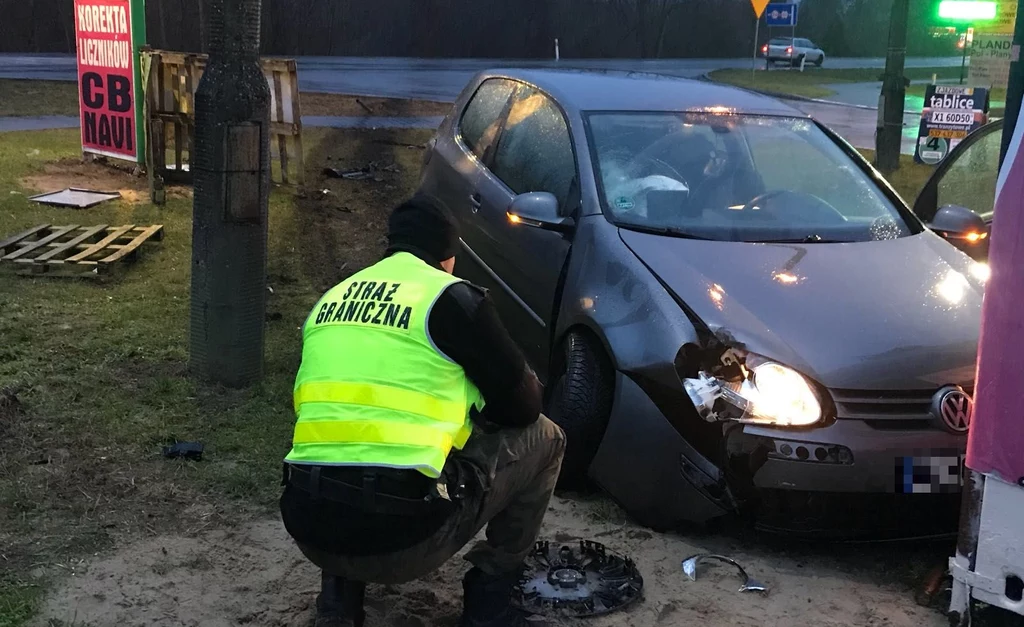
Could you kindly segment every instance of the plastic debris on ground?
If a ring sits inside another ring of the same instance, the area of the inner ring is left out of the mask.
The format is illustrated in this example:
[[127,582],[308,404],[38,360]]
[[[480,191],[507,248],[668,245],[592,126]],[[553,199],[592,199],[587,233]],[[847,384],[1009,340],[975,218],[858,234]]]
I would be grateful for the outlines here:
[[739,563],[732,559],[724,556],[711,554],[698,554],[685,559],[682,563],[682,567],[684,572],[691,581],[696,581],[697,577],[697,567],[700,562],[711,560],[721,561],[732,565],[737,568],[742,579],[744,580],[738,591],[741,592],[758,592],[766,596],[769,590],[766,585],[750,577]]
[[526,612],[549,618],[569,618],[600,615],[619,610],[642,598],[643,579],[633,561],[610,550],[600,543],[582,540],[577,545],[562,545],[542,541],[536,543],[533,553],[527,558],[523,576],[513,595],[513,602]]
[[90,190],[78,188],[67,188],[60,191],[32,196],[28,199],[42,204],[77,208],[84,209],[112,200],[120,198],[121,194],[115,191],[109,192]]
[[323,173],[328,176],[350,180],[373,180],[378,182],[383,180],[382,173],[396,173],[400,171],[397,165],[378,162],[372,162],[361,168],[351,169],[329,168],[324,168]]
[[172,459],[181,458],[194,461],[202,461],[204,446],[198,442],[178,442],[172,445],[163,447],[163,456]]

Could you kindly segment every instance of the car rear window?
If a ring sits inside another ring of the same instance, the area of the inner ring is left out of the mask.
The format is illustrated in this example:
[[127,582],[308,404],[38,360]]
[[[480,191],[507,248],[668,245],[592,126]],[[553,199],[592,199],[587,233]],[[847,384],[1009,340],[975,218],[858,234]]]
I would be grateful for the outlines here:
[[793,39],[787,38],[774,38],[769,41],[769,45],[790,45]]
[[758,242],[775,241],[832,241],[851,242],[893,239],[919,232],[921,227],[891,200],[858,164],[809,119],[729,114],[657,112],[647,113],[605,112],[588,114],[588,134],[605,211],[616,224],[653,229],[705,239]]

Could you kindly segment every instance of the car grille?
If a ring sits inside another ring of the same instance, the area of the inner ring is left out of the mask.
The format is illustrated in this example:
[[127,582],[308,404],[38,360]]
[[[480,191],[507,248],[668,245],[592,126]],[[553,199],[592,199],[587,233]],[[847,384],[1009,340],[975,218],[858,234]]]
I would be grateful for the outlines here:
[[[931,390],[860,390],[834,389],[830,390],[837,409],[837,418],[842,419],[862,420],[879,429],[928,429],[933,418],[930,412],[931,403],[938,388]],[[964,387],[967,393],[973,395],[973,388]]]

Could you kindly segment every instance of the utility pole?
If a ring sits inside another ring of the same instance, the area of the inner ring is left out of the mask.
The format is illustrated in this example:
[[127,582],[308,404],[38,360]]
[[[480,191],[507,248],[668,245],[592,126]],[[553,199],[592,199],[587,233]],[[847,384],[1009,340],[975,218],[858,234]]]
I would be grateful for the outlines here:
[[1021,57],[1021,50],[1024,45],[1024,5],[1017,10],[1014,34],[1011,49],[1011,62],[1006,100],[1004,126],[1001,144],[1000,161],[1001,166],[1014,133],[1024,97],[1024,61]]
[[887,174],[898,169],[903,129],[904,107],[907,84],[904,75],[909,12],[909,0],[894,0],[891,12],[889,38],[885,70],[881,93],[879,98],[878,121],[876,128],[876,147],[875,166]]
[[270,174],[269,140],[270,132],[270,90],[260,64],[259,51],[261,0],[208,0],[208,64],[195,94],[194,187],[191,286],[190,372],[202,380],[242,388],[262,379],[266,299],[267,227]]

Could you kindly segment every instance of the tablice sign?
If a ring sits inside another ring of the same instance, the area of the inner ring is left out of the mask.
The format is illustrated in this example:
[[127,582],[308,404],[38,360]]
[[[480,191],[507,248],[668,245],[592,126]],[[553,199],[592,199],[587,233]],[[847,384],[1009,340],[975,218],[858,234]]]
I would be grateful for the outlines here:
[[81,131],[83,151],[135,162],[143,161],[144,130],[141,123],[142,97],[139,50],[145,39],[145,27],[139,15],[145,15],[141,0],[74,0]]
[[943,161],[955,145],[976,128],[986,123],[989,107],[989,94],[987,89],[958,86],[929,85],[926,90],[919,131],[917,147],[914,158],[916,162],[931,165],[935,165]]

